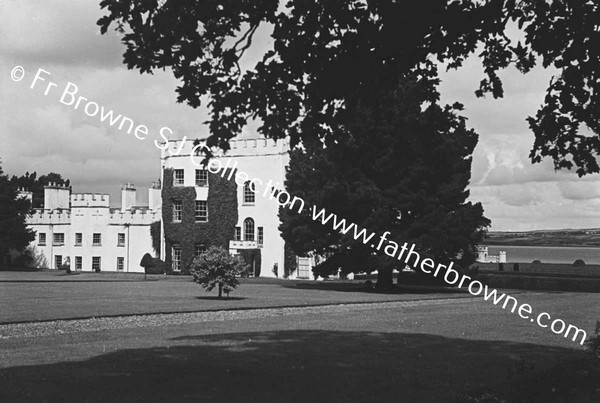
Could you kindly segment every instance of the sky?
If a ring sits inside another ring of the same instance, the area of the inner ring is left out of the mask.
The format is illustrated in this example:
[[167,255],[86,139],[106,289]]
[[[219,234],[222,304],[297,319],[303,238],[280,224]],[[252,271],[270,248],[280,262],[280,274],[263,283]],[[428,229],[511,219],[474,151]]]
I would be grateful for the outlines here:
[[[38,175],[56,172],[71,180],[74,192],[110,193],[112,206],[120,203],[120,187],[130,181],[138,187],[138,203],[146,202],[146,188],[160,177],[160,154],[153,142],[162,126],[173,130],[172,138],[203,138],[208,135],[206,110],[176,103],[177,81],[169,70],[143,76],[122,64],[123,47],[114,31],[101,36],[96,21],[105,13],[99,9],[99,1],[41,0],[0,0],[0,157],[4,171],[12,176],[37,171]],[[480,136],[474,153],[469,200],[482,203],[487,217],[492,221],[492,230],[501,231],[570,228],[600,228],[600,175],[589,175],[583,178],[567,171],[555,172],[549,159],[533,166],[527,157],[534,141],[525,119],[534,114],[544,98],[545,90],[553,72],[538,68],[525,76],[511,69],[501,72],[506,96],[498,101],[491,98],[479,99],[473,94],[484,74],[476,57],[471,57],[460,70],[442,73],[442,102],[450,103],[458,101],[464,104],[468,123]],[[145,141],[121,130],[60,102],[60,95],[69,82],[77,86],[79,95],[148,127],[149,133]],[[246,63],[250,66],[271,43],[267,30],[262,30],[257,38],[258,50],[248,52]],[[16,65],[25,68],[21,81],[12,80],[11,73]],[[31,88],[32,81],[40,67],[48,73]],[[57,84],[45,93],[48,81]],[[251,136],[254,128],[249,126],[245,134]]]

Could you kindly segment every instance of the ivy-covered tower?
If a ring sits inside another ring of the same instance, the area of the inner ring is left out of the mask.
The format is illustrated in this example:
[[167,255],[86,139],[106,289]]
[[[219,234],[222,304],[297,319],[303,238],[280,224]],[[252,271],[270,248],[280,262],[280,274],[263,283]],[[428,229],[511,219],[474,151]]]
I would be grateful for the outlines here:
[[240,254],[252,265],[252,275],[266,277],[298,277],[298,272],[290,273],[289,257],[285,252],[285,244],[278,229],[279,224],[278,211],[279,205],[272,195],[284,189],[285,169],[289,161],[289,143],[285,140],[274,140],[262,138],[242,138],[231,140],[228,153],[219,152],[207,167],[203,165],[202,140],[172,140],[162,145],[161,159],[162,165],[162,201],[163,205],[161,257],[176,270],[187,271],[193,258],[208,247],[214,245],[224,247],[234,254]]

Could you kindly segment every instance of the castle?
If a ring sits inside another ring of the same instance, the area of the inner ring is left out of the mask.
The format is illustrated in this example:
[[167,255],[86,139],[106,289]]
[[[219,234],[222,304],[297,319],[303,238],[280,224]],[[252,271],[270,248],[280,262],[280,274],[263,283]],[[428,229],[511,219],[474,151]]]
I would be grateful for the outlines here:
[[[155,182],[149,189],[149,206],[136,206],[136,189],[131,183],[122,187],[122,203],[120,209],[110,208],[110,199],[108,194],[71,194],[69,188],[51,182],[44,190],[44,207],[33,211],[27,220],[28,226],[35,231],[36,237],[30,246],[39,266],[57,269],[64,265],[69,265],[72,270],[85,271],[97,270],[127,272],[144,272],[139,264],[144,254],[152,251],[152,243],[149,230],[151,222],[160,220],[161,213],[160,186]],[[21,189],[20,196],[31,200],[31,193]]]
[[[251,275],[266,277],[309,278],[313,264],[312,259],[296,257],[287,249],[279,231],[278,202],[264,197],[256,191],[256,184],[243,177],[258,178],[275,192],[284,190],[285,170],[289,160],[289,141],[261,138],[231,139],[229,152],[216,154],[214,160],[223,167],[223,174],[214,172],[202,164],[201,142],[171,141],[162,144],[161,161],[161,180],[148,189],[148,206],[136,206],[136,189],[131,183],[122,187],[121,209],[110,208],[109,194],[71,194],[68,188],[52,183],[44,188],[44,208],[33,211],[26,223],[36,232],[36,237],[30,246],[40,267],[57,268],[68,264],[71,270],[93,271],[143,272],[140,262],[145,253],[155,254],[149,229],[152,223],[161,221],[160,258],[169,263],[174,271],[185,271],[193,259],[212,245],[224,247],[234,254],[242,255],[251,265]],[[31,193],[21,189],[20,196],[31,199]]]
[[499,251],[497,255],[489,255],[488,250],[488,246],[482,245],[477,247],[477,253],[476,262],[483,263],[507,263],[507,258],[506,251]]
[[[162,224],[162,234],[161,259],[173,262],[174,269],[180,269],[209,245],[223,246],[233,254],[245,255],[247,261],[251,262],[251,274],[255,276],[295,278],[308,278],[311,272],[312,260],[308,258],[296,258],[287,251],[279,230],[278,203],[272,199],[263,197],[264,192],[256,190],[258,186],[269,186],[273,192],[284,191],[285,169],[289,162],[289,143],[287,139],[275,140],[262,138],[232,139],[227,153],[218,152],[211,163],[223,169],[218,173],[213,173],[209,166],[203,166],[202,142],[169,141],[161,151],[164,217]],[[250,178],[258,178],[254,183]]]

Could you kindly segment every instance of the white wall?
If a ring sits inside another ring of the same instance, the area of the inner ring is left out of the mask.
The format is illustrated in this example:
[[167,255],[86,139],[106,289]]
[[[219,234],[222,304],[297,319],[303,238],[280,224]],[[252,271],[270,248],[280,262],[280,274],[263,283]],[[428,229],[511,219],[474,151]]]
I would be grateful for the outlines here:
[[[284,269],[284,242],[278,229],[280,222],[278,216],[279,204],[273,199],[269,201],[269,194],[263,198],[264,190],[270,180],[273,187],[284,190],[285,168],[289,161],[288,149],[290,144],[284,140],[275,141],[262,138],[256,139],[240,139],[230,141],[231,149],[225,154],[220,154],[217,158],[221,163],[221,167],[237,168],[238,173],[245,172],[250,180],[257,178],[257,191],[254,205],[244,205],[243,200],[243,178],[238,178],[237,182],[238,221],[236,226],[241,228],[243,237],[244,230],[243,221],[250,216],[255,222],[255,242],[258,235],[258,227],[264,227],[264,245],[261,250],[261,277],[276,277],[272,271],[273,265],[278,264],[278,277],[283,277]],[[162,152],[162,164],[164,168],[179,169],[184,169],[184,186],[195,186],[195,169],[202,169],[199,165],[202,160],[203,156],[192,156],[193,141],[187,141],[182,148],[180,153],[175,155],[180,146],[180,141],[170,141],[168,150]],[[208,188],[196,187],[197,200],[207,200]]]
[[[160,220],[160,210],[148,210],[124,211],[109,208],[109,195],[82,194],[75,194],[71,196],[72,207],[70,211],[48,210],[37,210],[28,219],[28,226],[36,232],[36,238],[31,245],[35,247],[37,252],[47,259],[48,268],[56,268],[55,257],[61,254],[63,262],[69,256],[71,270],[76,270],[76,257],[80,256],[82,260],[82,271],[92,271],[92,257],[97,256],[101,258],[101,271],[117,271],[117,258],[121,256],[124,260],[123,272],[143,272],[144,270],[139,264],[144,254],[149,253],[153,254],[150,227],[151,222]],[[53,245],[53,233],[65,233],[65,241],[63,245]],[[101,233],[101,245],[93,245],[93,233]],[[39,245],[39,233],[46,233],[46,245]],[[76,233],[82,233],[82,245],[75,245]],[[125,241],[123,245],[118,244],[118,233],[125,233]]]

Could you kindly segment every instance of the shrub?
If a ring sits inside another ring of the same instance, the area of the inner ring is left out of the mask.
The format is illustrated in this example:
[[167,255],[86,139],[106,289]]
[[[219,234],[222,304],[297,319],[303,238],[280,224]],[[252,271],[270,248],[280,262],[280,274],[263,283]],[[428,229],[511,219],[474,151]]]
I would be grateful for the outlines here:
[[191,266],[193,280],[209,292],[218,286],[218,297],[221,298],[223,290],[228,294],[240,284],[236,277],[240,275],[249,268],[240,256],[232,256],[226,249],[219,247],[211,246],[206,252],[195,258]]
[[140,262],[140,266],[145,267],[143,268],[151,267],[153,264],[153,258],[151,254],[147,253],[143,256],[143,257]]
[[596,321],[595,335],[588,338],[585,344],[588,349],[598,357],[600,358],[600,321]]
[[59,270],[65,270],[66,273],[69,274],[71,273],[70,264],[68,263],[64,263],[59,266]]
[[166,274],[170,272],[170,266],[166,263],[160,259],[152,257],[148,252],[143,257],[140,263],[140,266],[144,267],[145,273],[148,274]]
[[533,265],[537,265],[542,263],[541,260],[537,260],[537,259],[532,262]]
[[584,261],[582,259],[578,259],[574,261],[573,266],[579,266],[577,267],[584,266],[586,265]]
[[100,268],[96,268],[95,271],[96,273],[100,273],[101,271],[101,269]]

